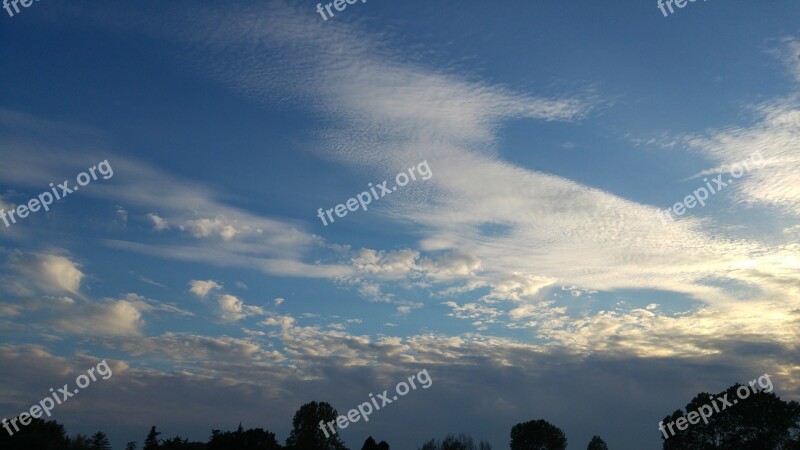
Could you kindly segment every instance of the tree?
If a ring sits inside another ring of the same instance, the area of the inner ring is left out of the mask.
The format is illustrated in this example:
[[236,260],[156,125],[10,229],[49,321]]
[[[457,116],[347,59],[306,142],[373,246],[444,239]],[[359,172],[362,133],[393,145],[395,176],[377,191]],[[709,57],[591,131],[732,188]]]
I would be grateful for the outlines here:
[[381,441],[380,443],[376,443],[376,442],[372,436],[369,436],[363,445],[361,450],[390,450],[389,444],[385,441]]
[[463,433],[462,433],[457,436],[450,434],[444,440],[440,442],[432,439],[424,443],[418,450],[491,450],[491,446],[482,440],[477,448],[472,437]]
[[567,444],[567,439],[564,433],[557,427],[542,419],[516,424],[511,431],[511,450],[566,450]]
[[[0,428],[0,449],[7,450],[29,450],[33,449],[42,450],[60,450],[68,447],[70,441],[66,438],[66,433],[63,426],[54,421],[45,422],[44,420],[37,418],[32,418],[30,423],[25,426],[18,426],[20,431],[16,431],[11,423],[7,421],[4,425],[14,432],[12,437],[5,428]],[[18,417],[16,423],[19,424]]]
[[[684,430],[679,430],[674,422],[683,417],[685,413],[679,409],[663,419],[664,432],[660,432],[664,450],[675,450],[689,448],[701,450],[732,450],[773,449],[777,448],[790,449],[799,445],[797,433],[800,426],[800,404],[794,401],[785,402],[774,394],[763,391],[751,392],[749,386],[744,386],[737,383],[715,396],[705,392],[698,393],[686,406],[686,415],[705,406],[707,411],[715,403],[720,411],[712,410],[706,421],[698,419],[696,424],[683,424]],[[740,398],[736,392],[741,388],[750,392],[746,398]],[[738,400],[735,404],[723,407],[721,397],[731,402]],[[673,436],[669,431],[669,424],[675,433]]]
[[156,431],[156,426],[152,426],[150,431],[147,436],[144,442],[143,450],[158,450],[160,446],[158,437],[161,433]]
[[594,435],[587,448],[587,450],[608,450],[607,444],[598,436]]
[[212,430],[212,435],[205,449],[210,450],[281,450],[281,447],[277,441],[274,434],[261,428],[244,430],[240,424],[239,428],[234,432],[221,432],[218,430]]
[[293,428],[286,442],[286,448],[293,450],[346,450],[345,446],[339,437],[338,433],[333,433],[327,426],[323,429],[320,425],[336,420],[338,413],[331,405],[325,402],[316,403],[312,401],[301,406],[295,414],[292,423]]
[[448,435],[442,443],[441,446],[441,450],[476,450],[473,439],[469,436],[463,433],[456,436],[452,435]]
[[417,449],[419,450],[439,450],[440,446],[438,442],[433,439],[432,439],[422,444],[422,446]]
[[378,450],[378,445],[371,435],[365,441],[361,449],[362,450]]
[[91,450],[92,441],[90,437],[81,434],[77,434],[74,438],[68,440],[69,444],[68,445],[69,450]]
[[90,446],[91,450],[112,450],[110,442],[106,434],[102,432],[98,431],[98,432],[94,434],[91,438],[91,444]]
[[125,450],[136,450],[137,446],[137,442],[133,441],[126,444]]

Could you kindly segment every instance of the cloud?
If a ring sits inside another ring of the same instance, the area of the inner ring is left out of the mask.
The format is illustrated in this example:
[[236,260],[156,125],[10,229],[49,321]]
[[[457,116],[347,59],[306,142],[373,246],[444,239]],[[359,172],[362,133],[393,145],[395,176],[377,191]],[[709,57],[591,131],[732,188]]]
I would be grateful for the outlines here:
[[34,286],[48,293],[61,293],[65,292],[80,296],[81,282],[85,276],[78,263],[64,256],[44,253],[38,254],[27,254],[20,252],[10,254],[8,265],[24,279],[17,278],[10,282],[20,287],[19,289],[27,290],[24,286]]
[[191,280],[189,283],[190,288],[190,292],[201,298],[207,297],[210,292],[214,290],[222,289],[222,285],[212,280]]
[[[549,92],[525,92],[426,67],[395,53],[382,36],[368,35],[356,26],[322,27],[286,5],[273,4],[264,8],[227,9],[224,14],[202,15],[207,26],[186,27],[177,38],[192,47],[201,44],[215,54],[208,61],[209,74],[242,94],[260,100],[290,97],[314,99],[312,108],[322,116],[337,116],[337,127],[318,131],[322,144],[315,150],[320,157],[344,164],[361,173],[396,173],[416,161],[426,160],[436,175],[426,182],[409,185],[373,213],[396,223],[412,223],[421,235],[418,248],[387,251],[363,249],[353,254],[352,263],[357,272],[337,276],[358,277],[366,295],[391,300],[391,293],[380,293],[375,281],[407,278],[469,283],[476,276],[493,289],[489,298],[521,299],[530,296],[547,284],[560,283],[589,290],[640,289],[667,290],[686,294],[709,303],[726,301],[725,287],[708,285],[707,279],[727,276],[726,268],[759,247],[758,243],[706,233],[702,217],[661,225],[654,206],[637,203],[586,185],[502,160],[498,149],[501,126],[511,118],[570,123],[585,119],[598,103],[597,97]],[[209,225],[219,236],[228,225],[236,241],[242,228],[235,221],[223,217]],[[543,285],[507,285],[517,275],[548,281]],[[269,54],[275,64],[265,66],[250,55]]]
[[163,231],[169,229],[169,226],[166,220],[157,215],[153,213],[147,213],[147,218],[153,223],[154,231]]
[[797,82],[800,82],[800,40],[791,36],[787,36],[781,40],[781,47],[770,49],[768,52],[779,59]]
[[167,286],[152,280],[146,277],[141,276],[140,275],[139,280],[145,283],[155,286],[163,288],[166,288]]
[[250,316],[257,315],[266,315],[267,313],[262,307],[256,306],[245,305],[244,301],[232,295],[225,294],[217,297],[217,302],[221,312],[221,316],[224,320],[231,321],[237,321]]
[[557,280],[545,277],[514,273],[503,280],[493,283],[491,293],[481,298],[485,301],[504,300],[520,301],[533,298],[537,294],[544,288],[555,283]]
[[188,317],[193,317],[194,313],[180,308],[171,303],[167,303],[152,299],[133,293],[128,293],[123,298],[123,299],[132,303],[141,311],[150,313],[163,312]]
[[211,219],[206,218],[187,221],[186,224],[181,226],[181,229],[189,229],[194,237],[201,237],[218,236],[227,241],[232,239],[242,231],[234,227],[232,222],[221,216]]
[[243,301],[232,295],[222,295],[217,298],[217,301],[222,312],[223,319],[228,320],[238,320],[247,316],[244,313],[244,305]]
[[460,305],[453,301],[442,303],[451,308],[452,312],[447,315],[464,320],[471,320],[473,324],[480,330],[487,330],[486,324],[496,323],[498,318],[502,317],[504,314],[500,309],[489,306],[476,303],[468,303]]
[[97,335],[122,336],[139,335],[144,324],[142,317],[141,310],[135,303],[124,300],[106,301],[95,303],[84,303],[65,308],[64,312],[69,316],[56,319],[52,324],[56,329],[64,332],[85,335]]
[[[269,274],[310,277],[333,277],[345,275],[353,269],[339,265],[328,266],[310,262],[315,260],[314,255],[324,244],[322,240],[304,229],[305,225],[299,221],[267,217],[230,206],[230,202],[210,186],[173,175],[129,156],[117,154],[91,144],[99,133],[74,124],[56,122],[15,111],[0,109],[0,127],[10,130],[0,138],[0,147],[9,149],[4,156],[15,161],[14,168],[7,165],[0,166],[0,179],[16,187],[37,189],[64,174],[85,170],[85,161],[113,159],[115,171],[126,173],[126,177],[114,178],[112,182],[97,184],[86,190],[86,196],[124,206],[129,215],[145,214],[155,230],[160,232],[160,242],[101,241],[114,247],[170,259],[199,261],[218,265],[254,268]],[[190,239],[181,239],[181,245],[164,245],[164,240],[182,235]],[[75,152],[73,148],[94,149]]]
[[285,302],[285,299],[281,298],[275,298],[274,301],[274,303],[276,307],[279,306]]
[[3,196],[4,195],[0,195],[0,210],[3,210],[7,212],[15,207],[15,205],[6,202],[6,201]]
[[[757,122],[751,126],[733,126],[713,133],[706,137],[696,137],[689,142],[692,147],[702,152],[721,166],[729,167],[742,161],[755,160],[754,168],[732,183],[727,189],[731,189],[737,200],[747,206],[765,205],[778,208],[784,212],[796,216],[800,216],[800,156],[796,153],[800,145],[800,110],[797,106],[797,94],[786,100],[773,100],[753,107]],[[724,173],[723,181],[732,178],[729,174]]]
[[124,208],[121,206],[117,205],[116,208],[116,216],[118,221],[123,224],[127,224],[128,218],[128,211]]

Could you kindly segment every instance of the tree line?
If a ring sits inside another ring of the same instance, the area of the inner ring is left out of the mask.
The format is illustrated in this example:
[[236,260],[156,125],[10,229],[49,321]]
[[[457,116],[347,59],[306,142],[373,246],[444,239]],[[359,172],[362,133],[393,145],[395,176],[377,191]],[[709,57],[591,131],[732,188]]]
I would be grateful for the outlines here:
[[[709,417],[707,423],[701,422],[680,430],[666,438],[653,425],[654,433],[659,433],[665,450],[800,450],[800,403],[783,401],[773,393],[759,391],[747,398]],[[319,422],[327,423],[339,417],[336,409],[326,402],[310,402],[301,406],[293,416],[291,433],[282,446],[273,432],[260,428],[244,429],[241,424],[236,431],[222,431],[213,429],[207,442],[192,442],[179,436],[163,440],[156,426],[152,426],[142,442],[141,450],[349,450],[337,434],[323,434]],[[0,450],[112,450],[109,438],[101,430],[90,436],[80,435],[68,436],[64,426],[52,420],[35,419],[12,436],[0,432]],[[563,431],[543,418],[516,424],[510,429],[510,450],[566,450],[568,441]],[[421,444],[416,450],[491,450],[491,446],[482,440],[477,443],[467,434],[451,435],[441,440],[431,439]],[[361,450],[392,450],[386,441],[378,442],[370,435],[361,446]],[[695,411],[713,396],[702,391],[686,405],[686,412]],[[598,436],[593,436],[586,450],[608,450],[606,443]],[[663,418],[666,424],[686,415],[680,409]],[[742,385],[736,384],[715,396],[732,395]],[[129,442],[124,450],[139,450],[138,442]]]

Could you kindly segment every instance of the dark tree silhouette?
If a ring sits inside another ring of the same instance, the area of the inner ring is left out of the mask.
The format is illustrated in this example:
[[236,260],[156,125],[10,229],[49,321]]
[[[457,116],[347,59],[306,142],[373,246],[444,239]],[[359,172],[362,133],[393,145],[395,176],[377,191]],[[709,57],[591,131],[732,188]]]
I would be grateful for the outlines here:
[[719,411],[713,410],[707,423],[696,417],[692,418],[699,423],[689,424],[681,424],[686,430],[680,430],[673,423],[674,437],[669,431],[669,424],[684,416],[683,411],[678,410],[663,419],[663,426],[668,438],[660,431],[664,450],[682,450],[688,448],[702,450],[717,450],[788,449],[800,447],[798,432],[800,428],[800,404],[794,401],[785,402],[774,394],[762,391],[750,392],[748,398],[739,398],[736,393],[740,387],[749,390],[749,386],[743,387],[738,383],[718,394],[700,393],[686,405],[687,417],[690,412],[697,411],[703,406],[711,407],[716,399],[727,395],[727,400],[731,402],[737,399],[737,403],[722,409],[721,401],[716,401]]
[[186,439],[181,438],[180,436],[173,437],[175,438],[164,440],[160,445],[160,450],[206,450],[208,446],[204,443],[196,442],[190,442]]
[[131,442],[130,442],[126,445],[125,450],[136,450],[137,448],[137,442],[133,441]]
[[491,446],[482,440],[477,448],[476,448],[473,438],[465,434],[462,433],[457,436],[450,434],[444,440],[440,442],[433,439],[424,443],[422,447],[419,447],[419,450],[491,450]]
[[418,450],[440,450],[440,446],[439,444],[436,440],[432,439],[422,444],[424,445],[420,446],[422,447],[418,447]]
[[511,431],[511,450],[566,450],[567,444],[567,439],[564,433],[557,427],[542,419],[516,424]]
[[369,436],[365,441],[361,449],[362,450],[378,450],[378,445],[372,436]]
[[91,439],[91,443],[90,448],[92,450],[112,450],[110,442],[106,434],[99,431],[93,435]]
[[608,450],[608,446],[607,445],[600,437],[595,435],[590,442],[587,448],[587,450]]
[[45,422],[44,420],[33,417],[28,425],[19,426],[19,419],[16,420],[20,431],[15,431],[11,423],[6,424],[14,433],[12,437],[6,430],[0,427],[0,449],[7,450],[30,450],[34,449],[49,450],[61,450],[67,447],[69,444],[64,427],[56,422],[52,421]]
[[206,447],[207,450],[281,450],[282,448],[276,439],[275,434],[260,428],[244,430],[240,424],[236,432],[221,432],[218,430],[212,430],[212,435]]
[[312,402],[301,406],[295,414],[292,423],[292,431],[286,441],[286,448],[292,450],[346,450],[345,446],[339,437],[338,432],[333,434],[327,426],[324,432],[320,425],[336,419],[338,414],[336,410],[329,404],[325,402]]
[[363,445],[361,450],[390,450],[389,444],[385,441],[381,441],[380,443],[376,443],[376,442],[372,436],[369,436]]
[[159,441],[158,437],[161,433],[156,431],[156,426],[152,426],[150,431],[147,436],[144,442],[143,450],[159,450]]
[[81,434],[77,434],[74,438],[70,439],[68,437],[68,443],[69,441],[68,448],[71,450],[91,450],[92,441],[90,437]]

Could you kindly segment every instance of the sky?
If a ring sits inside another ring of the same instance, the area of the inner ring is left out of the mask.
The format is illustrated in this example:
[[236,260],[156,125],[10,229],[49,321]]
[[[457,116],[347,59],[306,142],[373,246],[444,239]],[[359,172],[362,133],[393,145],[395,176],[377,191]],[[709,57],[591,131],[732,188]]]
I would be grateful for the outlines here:
[[[351,449],[371,435],[400,450],[464,431],[498,449],[508,448],[510,428],[520,422],[542,418],[563,429],[572,449],[583,449],[596,433],[613,449],[659,449],[658,422],[702,391],[717,392],[768,373],[781,399],[800,399],[800,2],[696,1],[665,16],[654,1],[575,2],[360,1],[324,20],[315,3],[300,1],[61,2],[45,0],[10,15],[0,9],[0,208],[7,212],[40,198],[31,210],[0,226],[0,416],[10,418],[105,359],[114,375],[94,382],[51,413],[73,434],[104,430],[118,450],[157,424],[163,436],[207,440],[212,428],[264,427],[285,441],[295,410],[308,401],[327,401],[342,414],[425,369],[432,381],[339,433]],[[66,194],[43,210],[44,193]],[[398,173],[417,174],[403,186]]]

